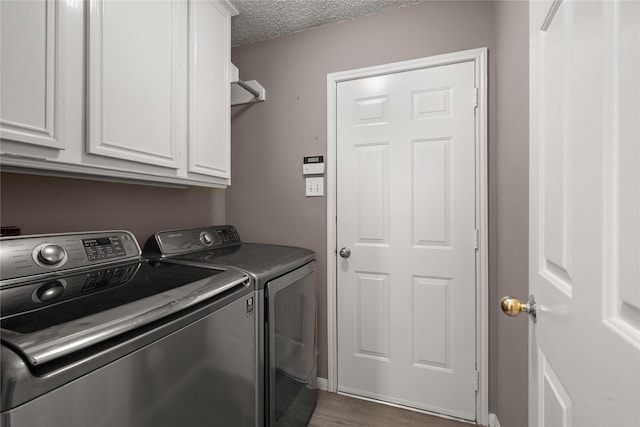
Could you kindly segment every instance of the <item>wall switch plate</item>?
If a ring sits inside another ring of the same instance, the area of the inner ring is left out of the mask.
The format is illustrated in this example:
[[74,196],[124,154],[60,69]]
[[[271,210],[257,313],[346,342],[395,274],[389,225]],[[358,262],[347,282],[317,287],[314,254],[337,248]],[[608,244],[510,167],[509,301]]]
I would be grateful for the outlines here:
[[311,177],[309,178],[305,178],[306,196],[309,197],[313,197],[324,196],[324,177]]

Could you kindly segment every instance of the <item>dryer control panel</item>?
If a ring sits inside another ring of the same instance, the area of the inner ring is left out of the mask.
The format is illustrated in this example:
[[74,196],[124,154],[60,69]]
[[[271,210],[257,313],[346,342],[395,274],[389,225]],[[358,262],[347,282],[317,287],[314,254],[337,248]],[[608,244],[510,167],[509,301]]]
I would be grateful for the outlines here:
[[132,233],[125,231],[105,231],[101,232],[41,235],[10,237],[0,239],[0,280],[5,280],[35,276],[41,274],[50,274],[59,271],[131,259],[135,260],[141,258],[141,249]]
[[[201,228],[165,231],[158,232],[145,244],[145,252],[148,248],[157,250],[163,255],[173,255],[226,246],[241,243],[240,237],[235,227],[228,225]],[[152,244],[155,248],[149,248]]]

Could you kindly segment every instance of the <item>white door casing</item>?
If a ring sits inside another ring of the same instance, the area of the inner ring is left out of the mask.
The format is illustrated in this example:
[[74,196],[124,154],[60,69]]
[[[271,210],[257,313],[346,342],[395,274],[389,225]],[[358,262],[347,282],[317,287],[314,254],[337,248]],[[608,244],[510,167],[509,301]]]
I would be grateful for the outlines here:
[[537,322],[530,322],[529,345],[529,426],[640,426],[640,32],[640,3],[620,1],[556,1],[530,3],[530,291],[536,298],[538,309]]
[[[329,300],[330,391],[334,386],[339,391],[486,423],[485,312],[476,309],[477,301],[486,300],[485,263],[486,179],[484,137],[484,108],[476,109],[477,99],[486,100],[482,66],[486,50],[482,49],[329,76],[330,119],[329,134],[335,133],[336,157],[337,169],[329,162],[329,177],[336,173],[335,185],[329,184],[330,218],[337,218],[337,226],[329,224],[331,249],[350,247],[352,255],[346,260],[331,253]],[[334,276],[336,287],[332,296],[331,282]]]

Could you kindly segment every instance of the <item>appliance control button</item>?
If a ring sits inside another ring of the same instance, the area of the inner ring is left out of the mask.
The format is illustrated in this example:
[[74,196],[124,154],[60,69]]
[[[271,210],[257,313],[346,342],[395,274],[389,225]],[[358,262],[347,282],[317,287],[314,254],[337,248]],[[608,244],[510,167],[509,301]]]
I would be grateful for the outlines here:
[[52,281],[44,284],[37,289],[36,294],[39,300],[43,302],[47,302],[55,299],[61,295],[64,291],[64,286],[58,281]]
[[210,233],[206,232],[202,232],[200,236],[200,240],[206,245],[210,245],[213,243],[214,239],[212,235]]
[[65,259],[66,255],[66,251],[61,247],[57,245],[53,244],[47,244],[40,249],[38,253],[38,259],[44,264],[49,265],[53,265],[57,264],[61,262]]

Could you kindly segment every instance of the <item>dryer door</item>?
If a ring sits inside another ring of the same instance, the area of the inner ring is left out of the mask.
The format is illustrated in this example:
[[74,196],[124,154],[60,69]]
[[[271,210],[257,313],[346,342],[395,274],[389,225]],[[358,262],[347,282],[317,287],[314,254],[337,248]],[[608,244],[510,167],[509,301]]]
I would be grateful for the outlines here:
[[265,340],[267,348],[268,362],[268,402],[270,426],[305,426],[315,407],[317,396],[316,379],[317,375],[316,312],[316,289],[315,260],[271,282],[266,284],[266,296],[268,307],[268,336]]

